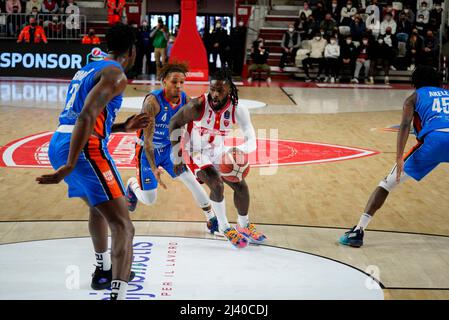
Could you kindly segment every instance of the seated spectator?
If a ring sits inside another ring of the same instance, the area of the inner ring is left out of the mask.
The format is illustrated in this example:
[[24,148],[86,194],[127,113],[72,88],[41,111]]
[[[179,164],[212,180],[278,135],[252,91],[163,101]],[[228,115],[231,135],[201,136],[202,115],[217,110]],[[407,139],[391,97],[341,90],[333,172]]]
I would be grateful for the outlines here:
[[293,24],[289,24],[288,30],[284,33],[281,44],[282,50],[282,55],[279,67],[282,70],[287,62],[291,62],[295,59],[297,51],[301,44],[301,40],[299,32],[295,30]]
[[63,21],[59,21],[59,19],[58,15],[53,15],[51,22],[48,23],[48,34],[50,38],[62,38],[64,27],[64,23]]
[[422,1],[421,6],[417,11],[417,16],[421,16],[422,15],[424,20],[422,21],[426,24],[429,24],[430,12],[427,6],[427,2],[423,2]]
[[428,30],[424,39],[423,45],[422,56],[422,60],[423,64],[430,65],[430,66],[437,67],[438,63],[438,41],[431,30]]
[[96,37],[95,30],[92,28],[90,28],[88,34],[83,37],[82,40],[82,44],[100,44],[101,42],[99,37],[97,35]]
[[434,1],[432,0],[418,0],[416,1],[411,1],[416,3],[416,9],[418,9],[419,10],[424,2],[426,3],[428,8],[431,8],[433,5]]
[[341,9],[339,5],[337,0],[332,0],[331,6],[329,10],[328,10],[331,15],[333,20],[337,23],[339,23],[341,18]]
[[357,13],[357,8],[353,6],[353,4],[351,0],[348,0],[345,7],[344,6],[341,10],[340,16],[341,15],[340,25],[343,26],[350,26],[351,22],[353,18]]
[[330,38],[330,43],[326,44],[324,55],[325,59],[326,71],[326,77],[324,81],[325,83],[330,78],[330,83],[335,83],[335,79],[338,78],[339,72],[340,45],[339,47],[337,40],[334,34]]
[[31,11],[27,17],[26,18],[28,24],[30,20],[30,18],[35,18],[38,24],[39,24],[40,20],[39,22],[39,16],[38,18],[39,13],[37,7],[33,7]]
[[249,75],[248,82],[251,83],[253,78],[253,72],[257,70],[262,70],[267,72],[267,82],[270,83],[271,81],[271,68],[267,62],[269,55],[269,50],[264,47],[263,39],[259,38],[258,41],[255,41],[251,50],[251,54],[252,64],[248,68]]
[[306,39],[312,39],[317,29],[319,29],[320,26],[316,22],[313,16],[311,14],[308,18],[307,23]]
[[423,41],[419,35],[417,30],[414,30],[408,40],[407,45],[407,50],[406,57],[407,63],[409,67],[408,68],[409,72],[414,70],[416,65],[419,65],[421,62],[421,55],[423,48]]
[[29,14],[32,12],[33,8],[36,8],[38,12],[41,12],[42,8],[42,0],[28,0],[26,4],[26,9],[25,13]]
[[301,39],[305,39],[307,38],[306,36],[308,29],[308,25],[307,18],[304,12],[302,12],[299,18],[295,23],[294,28],[299,32]]
[[397,25],[395,21],[393,20],[392,15],[391,13],[387,13],[384,18],[384,19],[381,24],[380,28],[380,33],[381,35],[385,35],[386,29],[389,28],[390,28],[392,33],[394,34],[396,33]]
[[396,17],[396,11],[393,7],[391,3],[389,3],[383,10],[382,16],[384,17],[388,14],[392,14],[391,15],[394,20]]
[[435,4],[435,8],[431,10],[429,18],[429,28],[433,31],[435,32],[439,31],[442,21],[443,8],[442,8],[441,4],[437,3]]
[[333,19],[330,13],[327,13],[324,20],[321,22],[320,27],[324,32],[324,37],[326,38],[330,37],[332,33],[336,27],[336,23]]
[[366,7],[365,12],[365,13],[369,15],[369,16],[374,15],[374,16],[380,24],[380,9],[377,3],[379,2],[376,0],[372,0],[370,5]]
[[48,42],[43,28],[37,24],[36,19],[34,18],[30,18],[30,25],[25,27],[20,33],[17,43],[22,43],[20,42],[25,41],[27,43],[39,43],[43,42],[47,44]]
[[397,24],[396,35],[398,41],[403,42],[407,42],[412,30],[412,26],[408,20],[406,16],[402,11],[399,16],[399,20]]
[[7,13],[13,13],[13,8],[15,5],[18,9],[18,13],[21,13],[22,11],[22,6],[20,1],[18,0],[7,0],[6,3],[5,8]]
[[325,17],[327,12],[322,1],[318,1],[317,6],[313,11],[312,15],[313,15],[317,23],[317,24],[321,24]]
[[359,79],[358,81],[360,71],[362,67],[364,67],[365,77],[365,82],[367,82],[369,73],[371,58],[371,44],[369,43],[369,39],[367,36],[363,36],[361,44],[357,47],[356,52],[356,64],[355,69],[354,76],[351,82],[355,83],[359,83]]
[[13,6],[13,10],[12,12],[13,14],[7,16],[6,21],[7,33],[8,37],[18,37],[18,36],[23,25],[25,25],[25,19],[22,15],[18,15],[19,11],[19,7],[17,6]]
[[357,14],[354,16],[354,20],[351,22],[350,26],[351,34],[353,41],[355,41],[360,42],[363,34],[365,33],[366,29],[365,23],[363,21],[359,14]]
[[310,52],[307,58],[302,61],[302,65],[306,76],[306,82],[310,82],[311,80],[309,73],[309,67],[313,64],[318,64],[319,68],[318,73],[316,78],[317,82],[320,78],[325,66],[324,53],[327,42],[322,36],[320,32],[316,32],[314,38],[310,42]]
[[56,0],[44,0],[44,1],[42,4],[42,12],[48,14],[54,14],[58,13],[59,9],[58,5]]
[[345,67],[349,67],[351,76],[351,78],[354,73],[355,69],[356,52],[356,48],[352,40],[352,36],[347,36],[345,41],[341,46],[341,52],[340,56],[341,62],[341,70]]
[[312,10],[310,9],[308,1],[304,1],[303,8],[299,11],[299,15],[300,17],[302,12],[303,13],[305,14],[307,18],[312,15]]
[[389,78],[390,62],[392,58],[391,55],[392,52],[390,47],[384,42],[383,36],[380,36],[377,40],[373,45],[371,53],[371,62],[369,74],[369,79],[368,84],[374,84],[374,77],[376,73],[378,64],[382,66],[385,75],[384,80],[385,84],[389,84]]
[[415,23],[415,14],[411,8],[412,7],[408,4],[406,4],[403,11],[402,11],[406,16],[408,22],[412,25]]
[[424,17],[421,13],[419,16],[418,14],[416,25],[415,23],[415,28],[417,29],[420,36],[423,37],[425,36],[427,31],[429,27],[427,23],[424,22]]

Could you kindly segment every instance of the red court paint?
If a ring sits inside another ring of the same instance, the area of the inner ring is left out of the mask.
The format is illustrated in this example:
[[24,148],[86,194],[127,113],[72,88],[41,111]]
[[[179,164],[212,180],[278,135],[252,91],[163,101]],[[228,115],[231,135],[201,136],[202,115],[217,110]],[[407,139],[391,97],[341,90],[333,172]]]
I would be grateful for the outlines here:
[[[257,151],[249,156],[252,167],[259,167],[314,164],[347,160],[371,156],[380,153],[373,150],[351,147],[321,143],[286,140],[276,140],[258,139],[257,143],[258,147]],[[44,132],[22,138],[11,142],[4,146],[0,147],[0,167],[33,168],[49,168],[51,167],[48,157],[48,145],[54,132]],[[135,169],[134,152],[135,134],[111,134],[108,148],[118,167],[126,169]],[[228,146],[233,144],[233,139],[231,138],[225,142]],[[242,141],[237,141],[237,146]]]

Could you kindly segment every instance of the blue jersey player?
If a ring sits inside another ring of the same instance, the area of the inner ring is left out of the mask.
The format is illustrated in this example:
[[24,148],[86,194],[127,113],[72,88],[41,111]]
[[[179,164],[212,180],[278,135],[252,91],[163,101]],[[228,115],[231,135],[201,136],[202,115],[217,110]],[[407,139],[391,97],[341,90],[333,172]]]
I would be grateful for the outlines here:
[[[405,100],[400,128],[397,141],[397,155],[396,164],[385,178],[380,183],[371,196],[357,226],[353,228],[340,238],[340,243],[354,247],[359,247],[363,245],[364,230],[377,210],[381,208],[389,193],[399,184],[411,178],[419,181],[423,178],[442,162],[449,162],[449,90],[441,88],[441,75],[430,66],[418,66],[412,76],[412,83],[416,89],[414,93]],[[417,139],[417,143],[409,152],[404,155],[404,151],[412,122]]]
[[[76,73],[69,86],[65,107],[59,118],[59,125],[49,144],[49,159],[56,172],[42,176],[36,179],[40,184],[56,184],[64,179],[68,186],[68,197],[81,197],[89,207],[89,229],[96,254],[97,266],[92,279],[91,288],[98,290],[112,287],[111,299],[124,299],[127,291],[127,283],[133,276],[131,269],[133,253],[132,246],[134,227],[130,219],[124,196],[124,187],[119,173],[107,149],[108,138],[111,132],[120,131],[133,132],[148,125],[149,120],[146,115],[140,115],[129,118],[125,123],[113,124],[122,102],[122,94],[128,84],[125,72],[131,68],[135,59],[135,36],[131,27],[118,24],[108,30],[106,36],[108,55],[104,60],[90,63]],[[112,262],[108,252],[108,226],[111,230],[112,246]]]
[[169,131],[169,123],[172,118],[190,99],[183,90],[186,74],[188,70],[184,64],[166,64],[160,71],[162,88],[149,93],[143,102],[142,113],[149,115],[150,121],[148,127],[137,132],[137,141],[135,146],[136,176],[128,179],[127,196],[128,208],[130,212],[135,211],[138,201],[146,205],[151,205],[156,202],[158,185],[167,188],[161,178],[162,168],[174,179],[180,179],[190,191],[198,205],[204,212],[208,221],[207,226],[210,233],[222,235],[218,232],[218,221],[212,209],[209,197],[192,173],[186,167],[180,175],[175,174],[171,157],[172,150]]

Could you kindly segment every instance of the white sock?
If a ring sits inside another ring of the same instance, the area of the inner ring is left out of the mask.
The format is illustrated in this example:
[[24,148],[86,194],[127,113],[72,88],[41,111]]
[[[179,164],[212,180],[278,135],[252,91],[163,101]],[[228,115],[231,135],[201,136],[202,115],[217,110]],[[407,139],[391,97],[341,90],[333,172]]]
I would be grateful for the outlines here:
[[128,283],[124,281],[120,280],[113,280],[111,283],[111,300],[125,300],[127,291]]
[[360,229],[365,230],[372,218],[372,216],[367,213],[363,213],[360,218],[359,222],[355,229],[356,230]]
[[202,209],[207,219],[208,220],[209,220],[216,216],[215,215],[214,211],[212,209],[212,205],[208,205],[210,206],[204,207]]
[[97,265],[101,270],[106,271],[110,270],[111,268],[111,260],[110,255],[108,252],[104,252],[102,253],[95,253],[96,261]]
[[248,215],[242,216],[243,215],[238,215],[238,224],[241,228],[245,228],[248,227],[249,223],[249,217]]
[[211,200],[212,207],[217,217],[220,231],[223,231],[231,227],[227,219],[226,214],[225,200],[224,199],[220,202],[216,202]]

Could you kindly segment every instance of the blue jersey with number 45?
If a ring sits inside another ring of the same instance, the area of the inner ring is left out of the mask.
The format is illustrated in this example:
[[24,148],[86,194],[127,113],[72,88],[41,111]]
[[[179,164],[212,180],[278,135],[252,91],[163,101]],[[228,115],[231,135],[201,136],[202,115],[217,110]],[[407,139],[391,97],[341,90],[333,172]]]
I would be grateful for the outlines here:
[[449,128],[449,91],[438,87],[423,87],[416,90],[417,97],[415,107],[415,116],[414,125],[417,138],[421,140],[429,133],[438,129]]

